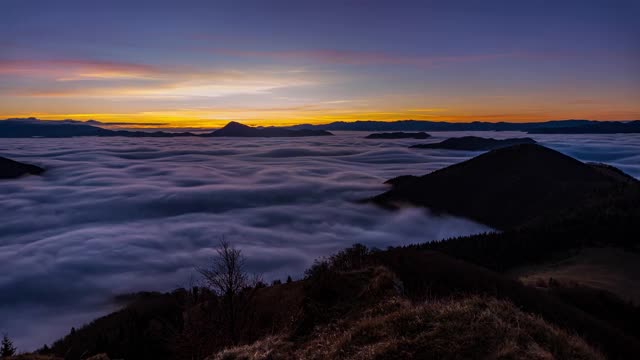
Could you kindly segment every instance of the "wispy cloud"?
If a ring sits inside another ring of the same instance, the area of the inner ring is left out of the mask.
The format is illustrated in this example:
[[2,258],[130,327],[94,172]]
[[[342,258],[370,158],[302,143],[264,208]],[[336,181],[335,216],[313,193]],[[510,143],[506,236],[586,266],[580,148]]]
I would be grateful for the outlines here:
[[75,59],[39,60],[32,60],[24,59],[22,60],[0,60],[0,74],[5,75],[37,76],[54,77],[61,81],[70,80],[90,79],[133,78],[151,78],[162,73],[158,68],[150,65],[133,63],[96,60]]
[[421,113],[425,113],[440,112],[444,112],[448,110],[449,109],[441,108],[414,108],[412,109],[407,109],[406,111],[410,112]]
[[273,51],[262,51],[231,49],[213,49],[214,53],[228,56],[241,57],[247,57],[289,61],[307,61],[334,64],[357,65],[390,65],[431,66],[454,63],[481,61],[508,58],[528,56],[528,54],[519,52],[513,52],[485,54],[449,55],[407,55],[385,52],[380,52],[345,50],[295,50]]
[[600,101],[592,99],[580,99],[576,100],[573,100],[568,102],[569,105],[595,105],[600,104]]
[[[67,60],[0,60],[0,76],[14,76],[13,80],[15,84],[0,91],[11,95],[41,97],[108,97],[171,98],[214,97],[239,94],[255,94],[268,92],[275,89],[297,86],[311,85],[317,82],[308,72],[281,70],[250,70],[193,68],[181,66],[157,66],[144,64],[74,59]],[[33,78],[39,81],[28,81]]]

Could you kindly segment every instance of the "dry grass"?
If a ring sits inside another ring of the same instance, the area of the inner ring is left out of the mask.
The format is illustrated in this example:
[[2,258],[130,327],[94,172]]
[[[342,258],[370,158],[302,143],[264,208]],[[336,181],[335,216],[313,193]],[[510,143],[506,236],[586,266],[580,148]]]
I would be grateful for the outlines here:
[[605,290],[617,295],[622,299],[640,304],[640,254],[614,248],[588,248],[582,250],[575,256],[558,262],[515,269],[511,273],[522,280],[525,284],[533,286],[546,283],[551,278],[563,284],[577,284],[601,290]]
[[581,339],[548,324],[540,318],[524,313],[508,302],[484,297],[472,297],[460,300],[438,301],[415,306],[408,301],[393,297],[368,309],[359,320],[351,321],[347,324],[338,322],[315,330],[313,334],[301,340],[291,340],[282,336],[266,338],[250,345],[229,349],[215,355],[209,360],[240,360],[345,359],[359,360],[372,359],[595,359],[603,359],[602,355],[590,347]]

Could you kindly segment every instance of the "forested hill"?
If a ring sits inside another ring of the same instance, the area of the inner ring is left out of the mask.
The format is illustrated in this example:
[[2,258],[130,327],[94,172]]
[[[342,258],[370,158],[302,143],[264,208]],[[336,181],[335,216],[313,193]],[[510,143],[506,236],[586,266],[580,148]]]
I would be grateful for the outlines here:
[[389,180],[392,189],[373,198],[374,202],[389,207],[400,207],[404,203],[428,207],[432,210],[469,218],[499,229],[507,229],[523,225],[538,217],[561,212],[567,209],[581,206],[595,199],[605,196],[619,187],[626,187],[632,180],[581,162],[551,149],[535,144],[522,144],[494,150],[471,159],[422,176],[405,176]]

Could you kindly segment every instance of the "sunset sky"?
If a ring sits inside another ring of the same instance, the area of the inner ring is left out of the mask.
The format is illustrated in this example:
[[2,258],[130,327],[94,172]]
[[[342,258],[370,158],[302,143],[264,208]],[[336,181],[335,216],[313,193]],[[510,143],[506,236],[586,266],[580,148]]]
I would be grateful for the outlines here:
[[230,120],[260,125],[328,122],[332,121],[418,119],[458,121],[536,121],[572,118],[608,120],[640,120],[640,2],[631,0],[531,1],[227,1],[171,1],[3,0],[0,15],[0,118],[33,116],[45,119],[93,119],[110,122],[160,123],[176,127],[215,127]]

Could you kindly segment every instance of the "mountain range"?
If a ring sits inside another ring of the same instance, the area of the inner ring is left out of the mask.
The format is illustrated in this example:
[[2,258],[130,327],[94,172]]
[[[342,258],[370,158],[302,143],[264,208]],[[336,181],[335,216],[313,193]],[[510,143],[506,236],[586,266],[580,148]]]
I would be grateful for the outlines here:
[[291,126],[290,129],[318,129],[332,131],[457,131],[518,131],[534,133],[640,133],[640,120],[630,121],[610,121],[572,120],[556,120],[540,122],[442,122],[419,120],[377,121],[363,121],[347,122],[341,121],[318,125],[306,124]]
[[295,130],[276,127],[252,127],[231,121],[224,127],[209,133],[201,134],[196,134],[189,132],[169,132],[159,131],[149,132],[145,131],[113,130],[96,126],[94,121],[81,122],[72,120],[58,121],[45,121],[32,118],[26,119],[9,119],[0,121],[0,138],[25,138],[29,137],[60,138],[84,136],[111,137],[119,136],[128,137],[252,137],[292,137],[315,136],[327,136],[332,134],[326,130],[305,129]]
[[[332,135],[327,131],[389,131],[393,132],[410,131],[518,131],[540,134],[630,133],[640,133],[640,120],[624,122],[581,120],[560,120],[534,123],[484,122],[475,122],[459,123],[416,120],[335,122],[321,125],[304,124],[286,127],[251,127],[232,121],[219,130],[203,134],[184,132],[114,130],[105,128],[108,124],[93,120],[85,121],[68,120],[56,121],[45,121],[34,118],[13,118],[0,121],[0,138],[47,137],[59,137],[93,136],[110,137],[116,136],[131,137],[182,137],[186,136],[219,137],[227,136],[238,137],[282,137],[323,136]],[[122,126],[128,123],[117,123]]]
[[251,127],[234,121],[230,122],[224,127],[211,133],[202,135],[206,137],[296,137],[319,136],[330,136],[334,134],[324,130],[306,129],[293,130],[277,127]]
[[388,132],[386,133],[374,133],[370,134],[365,137],[367,139],[426,139],[430,137],[430,135],[424,132]]

